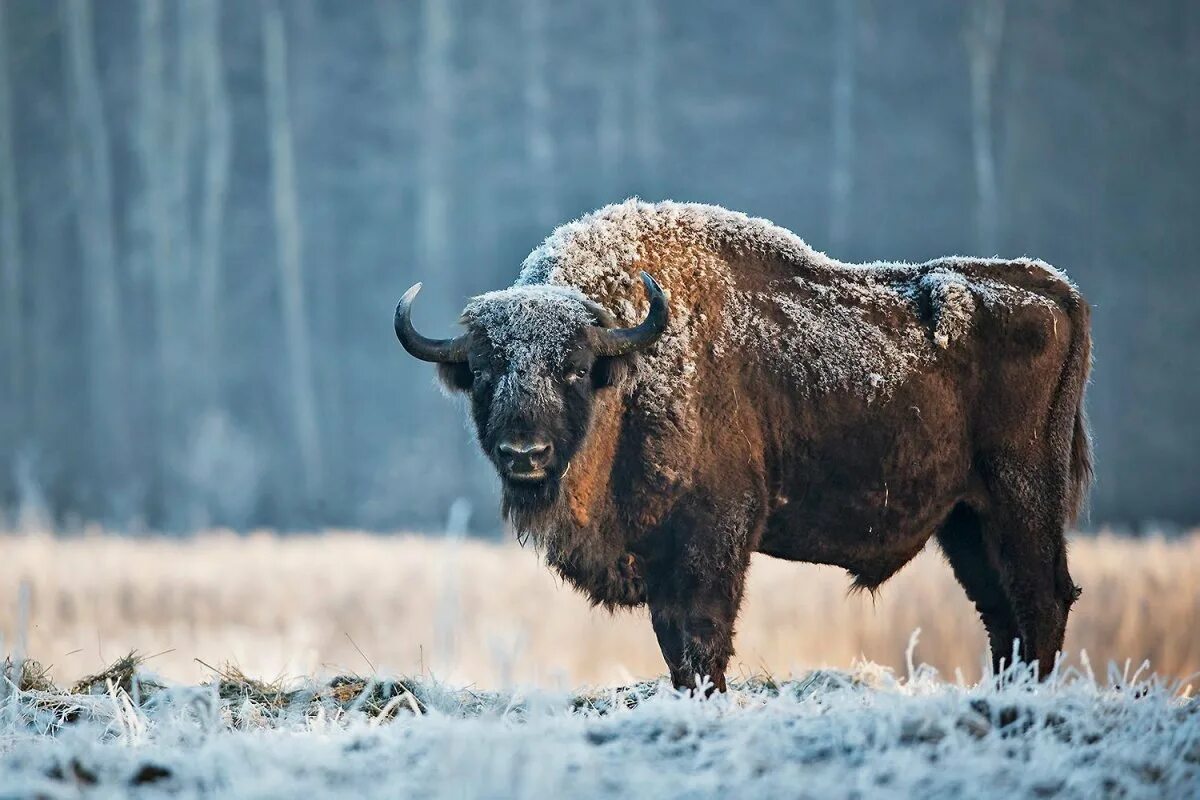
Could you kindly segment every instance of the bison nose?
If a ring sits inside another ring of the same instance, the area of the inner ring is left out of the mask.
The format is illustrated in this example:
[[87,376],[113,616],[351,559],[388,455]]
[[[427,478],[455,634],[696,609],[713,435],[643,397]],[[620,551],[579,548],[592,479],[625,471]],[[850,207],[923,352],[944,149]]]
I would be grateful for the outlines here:
[[549,462],[552,454],[553,448],[549,442],[541,441],[524,441],[506,440],[498,445],[498,452],[506,467],[511,471],[519,473],[542,470]]

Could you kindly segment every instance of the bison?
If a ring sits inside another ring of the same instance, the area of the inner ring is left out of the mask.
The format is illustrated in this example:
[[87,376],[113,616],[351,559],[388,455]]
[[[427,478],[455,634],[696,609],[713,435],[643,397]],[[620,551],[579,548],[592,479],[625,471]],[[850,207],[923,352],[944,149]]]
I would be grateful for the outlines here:
[[471,298],[460,317],[466,331],[451,339],[430,339],[415,331],[409,314],[420,284],[407,291],[394,313],[395,333],[412,357],[435,363],[444,386],[467,396],[479,443],[502,479],[504,514],[523,541],[531,537],[555,571],[599,606],[646,607],[674,685],[691,689],[702,676],[721,692],[751,553],[843,567],[857,588],[874,591],[935,538],[987,629],[995,670],[1013,650],[1045,672],[1062,646],[1068,611],[1079,593],[1069,574],[1064,529],[1076,516],[1090,477],[1090,446],[1082,402],[1090,365],[1089,307],[1064,275],[1041,261],[950,257],[919,264],[837,262],[773,223],[713,206],[629,201],[602,209],[555,230],[525,261],[513,286]]

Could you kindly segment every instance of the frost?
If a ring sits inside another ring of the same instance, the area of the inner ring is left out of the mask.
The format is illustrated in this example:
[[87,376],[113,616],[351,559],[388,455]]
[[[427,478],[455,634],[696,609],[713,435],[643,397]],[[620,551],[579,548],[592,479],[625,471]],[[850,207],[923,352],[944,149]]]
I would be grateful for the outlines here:
[[975,309],[974,298],[967,280],[959,273],[939,269],[932,271],[921,277],[920,284],[928,295],[933,311],[934,333],[934,342],[942,349],[949,347],[950,342],[966,335],[971,325]]
[[584,327],[596,324],[597,318],[589,300],[575,288],[564,286],[535,285],[512,287],[480,295],[470,300],[463,313],[463,321],[486,335],[495,355],[506,371],[496,377],[493,408],[496,412],[513,404],[529,404],[551,411],[560,405],[561,399],[555,388],[555,377],[560,374],[570,344]]
[[582,328],[597,322],[585,296],[574,287],[543,285],[525,286],[520,285],[477,296],[470,301],[463,313],[464,320],[485,332],[495,353],[520,372],[528,370],[538,371],[540,365],[561,363],[566,347]]
[[8,692],[2,705],[0,780],[5,796],[88,796],[281,797],[408,797],[571,798],[823,797],[1186,797],[1200,785],[1200,707],[1160,679],[1110,671],[1108,683],[1065,669],[1039,685],[1019,666],[999,681],[971,686],[943,681],[929,667],[911,667],[906,678],[867,662],[848,672],[821,669],[786,681],[763,677],[734,681],[728,694],[705,701],[682,696],[659,682],[573,693],[529,689],[495,693],[452,689],[431,681],[345,679],[284,689],[231,675],[205,688],[144,683],[137,697],[111,680],[100,692],[69,695],[45,686]]
[[895,327],[879,319],[879,311],[906,303],[896,290],[882,285],[850,284],[844,287],[808,286],[796,278],[797,290],[735,295],[729,335],[739,347],[753,349],[772,370],[789,378],[791,385],[803,393],[826,393],[841,389],[872,397],[886,394],[929,357],[926,332],[917,324]]
[[[811,248],[800,237],[770,222],[710,205],[667,202],[650,204],[634,199],[601,209],[555,230],[524,262],[515,287],[495,295],[499,304],[554,286],[564,288],[563,300],[579,292],[609,310],[624,327],[639,322],[647,306],[636,274],[644,267],[657,278],[672,302],[668,333],[645,354],[635,382],[640,405],[647,413],[671,416],[686,428],[701,360],[717,362],[733,353],[757,359],[799,393],[853,392],[869,399],[889,396],[908,376],[969,336],[978,310],[1029,304],[1055,307],[1055,300],[1006,280],[1020,272],[1073,292],[1064,275],[1040,261],[948,258],[922,264],[878,262],[856,265],[839,262]],[[528,305],[545,317],[522,318],[535,334],[518,331],[511,314],[501,314],[493,341],[511,336],[533,354],[538,340],[559,341],[565,325],[576,324],[582,313],[575,303]],[[710,296],[725,297],[714,321],[702,308]],[[755,261],[749,271],[736,263],[747,257]]]

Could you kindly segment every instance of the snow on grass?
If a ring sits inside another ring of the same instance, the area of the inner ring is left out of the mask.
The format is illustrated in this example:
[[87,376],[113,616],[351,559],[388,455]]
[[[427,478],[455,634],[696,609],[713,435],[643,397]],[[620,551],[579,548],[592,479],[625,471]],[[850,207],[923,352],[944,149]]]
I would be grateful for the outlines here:
[[904,679],[867,662],[847,672],[823,670],[780,683],[761,677],[733,683],[729,694],[702,700],[679,694],[660,682],[574,693],[541,690],[498,692],[453,689],[432,680],[375,680],[344,676],[322,684],[266,685],[224,668],[204,686],[162,686],[130,660],[67,693],[53,687],[39,668],[7,671],[9,688],[0,710],[0,797],[133,796],[308,797],[312,796],[545,798],[856,797],[1195,797],[1200,791],[1200,704],[1175,682],[1114,670],[1101,679],[1066,668],[1041,685],[1019,666],[1002,679],[973,685],[945,681],[927,667],[912,668]]

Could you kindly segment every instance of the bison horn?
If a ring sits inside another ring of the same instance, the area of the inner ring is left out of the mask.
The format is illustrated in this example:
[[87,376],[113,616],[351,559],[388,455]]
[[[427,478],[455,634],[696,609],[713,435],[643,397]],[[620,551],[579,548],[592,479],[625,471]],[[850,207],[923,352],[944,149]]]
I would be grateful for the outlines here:
[[641,275],[650,303],[650,307],[646,318],[636,327],[624,329],[614,329],[595,327],[591,329],[593,351],[599,356],[612,357],[621,356],[646,348],[658,340],[665,330],[668,322],[669,314],[667,300],[660,286],[648,273],[642,270]]
[[417,283],[405,293],[395,309],[394,326],[398,340],[409,354],[420,360],[436,363],[459,363],[467,361],[469,342],[469,334],[464,334],[452,339],[433,339],[425,337],[416,331],[411,322],[411,304],[423,284]]

